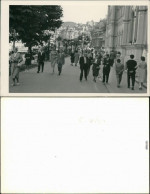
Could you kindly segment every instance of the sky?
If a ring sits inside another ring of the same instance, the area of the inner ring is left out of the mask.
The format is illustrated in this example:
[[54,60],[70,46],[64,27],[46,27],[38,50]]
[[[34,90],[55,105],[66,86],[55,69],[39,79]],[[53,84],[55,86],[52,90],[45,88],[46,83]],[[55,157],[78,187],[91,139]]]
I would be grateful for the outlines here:
[[65,15],[61,18],[64,22],[69,21],[75,22],[78,23],[85,23],[92,20],[95,22],[97,22],[101,19],[105,18],[105,17],[107,14],[107,10],[108,6],[106,5],[97,6],[93,5],[61,5],[63,9],[63,15]]

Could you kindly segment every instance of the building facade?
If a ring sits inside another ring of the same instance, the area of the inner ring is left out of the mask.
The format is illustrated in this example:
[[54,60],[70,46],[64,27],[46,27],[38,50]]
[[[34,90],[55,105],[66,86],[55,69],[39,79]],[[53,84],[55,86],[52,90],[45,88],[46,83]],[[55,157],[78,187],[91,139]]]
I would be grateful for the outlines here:
[[107,21],[106,28],[105,47],[106,51],[110,52],[112,50],[116,51],[120,51],[125,61],[128,59],[130,54],[134,54],[136,60],[140,60],[140,57],[144,55],[146,57],[148,50],[147,36],[148,14],[148,7],[146,6],[109,6],[108,9]]
[[104,19],[102,20],[100,20],[99,24],[98,22],[94,29],[91,33],[92,33],[92,46],[97,50],[98,50],[102,47],[105,47],[105,43],[106,27],[106,20]]

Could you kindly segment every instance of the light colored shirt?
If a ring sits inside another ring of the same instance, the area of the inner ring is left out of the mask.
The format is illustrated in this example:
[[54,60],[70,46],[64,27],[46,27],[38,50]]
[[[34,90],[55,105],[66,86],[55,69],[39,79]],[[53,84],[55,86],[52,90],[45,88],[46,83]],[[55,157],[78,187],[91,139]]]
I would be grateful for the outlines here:
[[124,68],[124,65],[121,63],[115,63],[115,66],[116,74],[121,74],[119,73],[123,72]]

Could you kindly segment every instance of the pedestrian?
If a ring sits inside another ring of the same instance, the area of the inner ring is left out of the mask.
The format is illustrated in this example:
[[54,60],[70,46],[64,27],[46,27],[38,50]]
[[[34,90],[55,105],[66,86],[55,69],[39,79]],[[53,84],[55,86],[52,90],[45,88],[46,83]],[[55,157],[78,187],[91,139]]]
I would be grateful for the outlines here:
[[96,78],[98,77],[100,68],[100,60],[98,56],[99,55],[96,55],[94,60],[93,63],[93,68],[92,66],[93,73],[93,77],[94,77],[93,81],[96,82]]
[[71,52],[71,56],[70,54],[71,58],[71,65],[73,66],[75,58],[75,54],[73,50]]
[[75,52],[75,65],[76,67],[79,61],[79,54],[77,49]]
[[29,71],[29,67],[31,64],[31,54],[28,48],[28,51],[25,55],[25,59],[26,71]]
[[41,47],[38,53],[38,69],[37,73],[41,72],[40,71],[40,68],[42,73],[44,70],[44,65],[45,55],[43,47]]
[[12,86],[19,85],[20,85],[19,81],[19,77],[20,67],[22,64],[20,63],[24,60],[23,59],[21,55],[18,51],[18,48],[16,47],[15,46],[14,51],[11,55],[9,61],[10,59],[11,66],[11,70],[12,82],[13,80]]
[[55,70],[55,66],[57,62],[57,56],[58,54],[56,50],[56,49],[55,45],[52,49],[52,50],[50,54],[50,58],[52,70],[52,74],[54,74]]
[[92,47],[91,51],[92,59],[94,58],[94,49]]
[[97,52],[94,48],[93,53],[93,59],[95,59]]
[[15,52],[11,51],[9,53],[9,76],[11,76],[11,68],[12,70],[11,65],[12,67],[11,62],[11,55]]
[[141,61],[138,65],[138,74],[139,88],[141,91],[144,82],[145,82],[147,75],[146,77],[147,72],[146,74],[147,70],[147,63],[145,62],[145,58],[143,55],[141,58]]
[[87,71],[88,63],[88,59],[85,53],[84,56],[82,53],[82,56],[81,56],[79,61],[81,73],[80,71],[80,81],[82,81],[83,76],[83,72],[84,74],[85,79],[87,82]]
[[137,67],[137,63],[134,59],[134,55],[132,54],[131,53],[130,58],[126,63],[126,68],[125,68],[127,71],[127,80],[128,88],[130,88],[130,78],[132,81],[132,90],[134,90],[135,79],[135,75]]
[[87,55],[88,61],[87,73],[87,77],[89,75],[91,64],[92,66],[93,60],[92,55],[90,50],[89,50]]
[[119,89],[120,85],[122,79],[122,75],[124,70],[124,65],[122,64],[120,59],[117,59],[117,63],[115,63],[115,67],[117,82],[117,86]]
[[114,53],[115,60],[114,58],[114,63],[117,63],[117,59],[120,59],[122,64],[123,64],[123,59],[121,55],[121,52],[119,50],[116,54],[116,57]]
[[111,64],[110,57],[109,59],[109,54],[106,54],[106,58],[104,58],[103,65],[103,83],[106,83],[104,82],[108,83],[110,70]]
[[61,50],[59,51],[58,52],[57,62],[58,66],[58,75],[60,75],[62,71],[62,67],[65,63],[65,56],[62,50]]
[[110,52],[110,56],[111,66],[113,66],[115,57],[115,54],[113,50]]

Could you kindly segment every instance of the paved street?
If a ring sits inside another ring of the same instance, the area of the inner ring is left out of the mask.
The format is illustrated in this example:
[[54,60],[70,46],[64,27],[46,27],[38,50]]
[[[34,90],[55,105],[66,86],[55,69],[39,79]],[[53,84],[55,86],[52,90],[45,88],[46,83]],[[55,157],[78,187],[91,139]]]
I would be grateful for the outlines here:
[[123,74],[123,80],[122,78],[121,88],[117,88],[116,85],[116,78],[115,73],[113,67],[111,70],[110,74],[109,83],[107,84],[103,84],[101,80],[98,78],[96,84],[93,80],[92,72],[91,70],[87,80],[86,82],[83,78],[82,82],[79,81],[80,70],[79,65],[77,67],[73,66],[70,65],[70,58],[68,57],[64,66],[63,67],[62,73],[59,77],[58,74],[57,68],[56,66],[55,73],[55,74],[50,73],[52,72],[50,62],[45,62],[44,72],[42,73],[37,74],[37,67],[29,70],[29,72],[21,72],[20,75],[20,85],[18,86],[11,86],[11,83],[9,89],[10,93],[130,93],[146,93],[146,89],[144,88],[141,92],[138,88],[138,84],[136,82],[135,85],[135,89],[133,92],[132,90],[127,88],[127,80],[126,73]]

